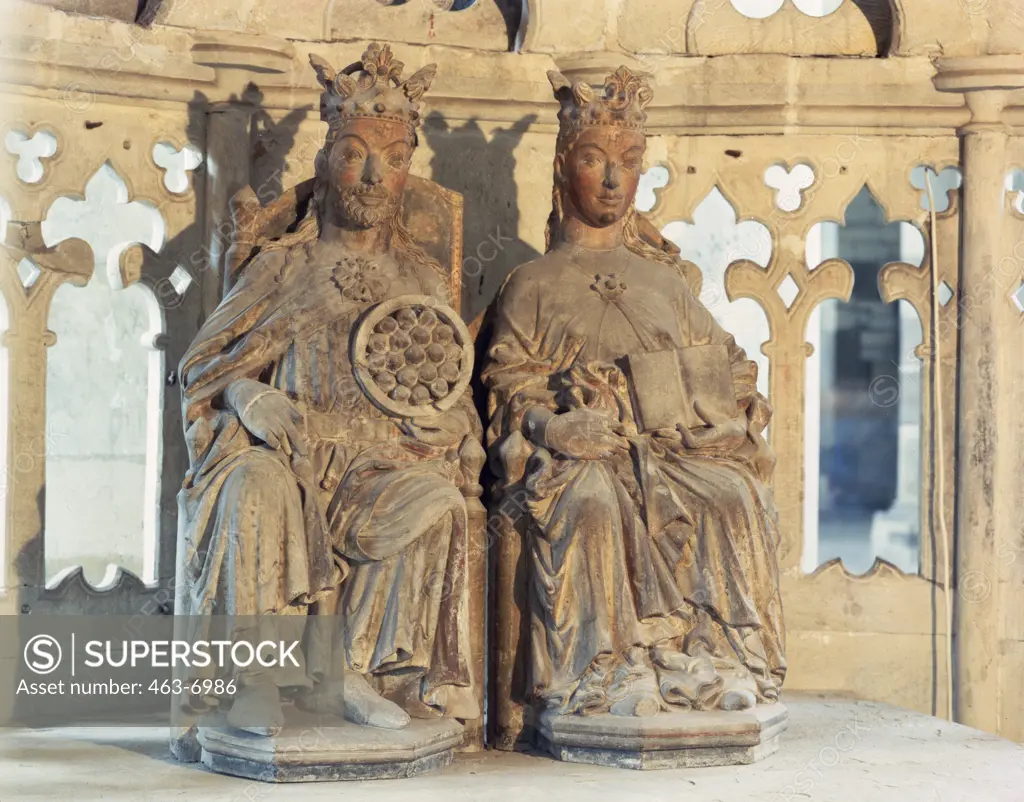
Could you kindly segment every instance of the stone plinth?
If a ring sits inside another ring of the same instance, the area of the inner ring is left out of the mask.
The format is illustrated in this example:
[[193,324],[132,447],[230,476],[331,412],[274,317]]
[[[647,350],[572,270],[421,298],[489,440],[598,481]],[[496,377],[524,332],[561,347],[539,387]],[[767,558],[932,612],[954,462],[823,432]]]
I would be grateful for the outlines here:
[[268,782],[298,782],[406,778],[447,766],[451,763],[454,750],[463,741],[463,727],[453,720],[424,721],[415,719],[402,730],[388,730],[333,720],[327,725],[318,724],[312,717],[310,723],[292,722],[276,737],[261,737],[230,728],[200,728],[198,737],[202,750],[202,763],[215,772]]
[[206,800],[242,802],[335,802],[348,799],[388,802],[507,802],[514,799],[529,802],[650,802],[654,800],[746,802],[1021,802],[1024,785],[1024,746],[979,731],[919,713],[882,704],[834,698],[807,698],[787,691],[785,700],[792,722],[776,755],[753,765],[640,772],[561,762],[543,755],[491,750],[471,755],[457,754],[451,767],[404,782],[375,782],[354,786],[319,783],[267,786],[168,760],[166,727],[53,728],[44,730],[0,729],[0,800],[102,800],[106,802],[176,802]]
[[637,769],[691,768],[755,763],[778,750],[780,734],[788,727],[789,715],[784,705],[777,703],[744,711],[687,711],[644,717],[629,717],[607,714],[587,716],[541,714],[537,726],[538,745],[560,760]]

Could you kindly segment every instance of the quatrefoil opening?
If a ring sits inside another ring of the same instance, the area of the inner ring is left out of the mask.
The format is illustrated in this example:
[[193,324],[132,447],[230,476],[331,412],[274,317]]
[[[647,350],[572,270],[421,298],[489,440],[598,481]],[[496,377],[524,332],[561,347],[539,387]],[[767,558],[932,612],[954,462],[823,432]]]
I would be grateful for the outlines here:
[[752,19],[764,19],[773,15],[781,9],[784,4],[785,0],[730,0],[732,6],[741,14]]
[[845,0],[792,0],[793,4],[805,15],[813,17],[825,17],[837,11],[842,5]]

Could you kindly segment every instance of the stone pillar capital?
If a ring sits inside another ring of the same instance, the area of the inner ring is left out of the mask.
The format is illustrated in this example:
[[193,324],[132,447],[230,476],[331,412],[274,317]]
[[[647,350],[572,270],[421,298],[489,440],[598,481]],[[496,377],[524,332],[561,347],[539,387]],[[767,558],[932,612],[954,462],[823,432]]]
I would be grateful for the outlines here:
[[933,61],[936,71],[933,81],[937,91],[963,93],[966,104],[971,113],[971,121],[961,129],[961,133],[989,130],[1003,131],[1002,114],[1012,90],[1024,88],[1024,54],[939,58]]

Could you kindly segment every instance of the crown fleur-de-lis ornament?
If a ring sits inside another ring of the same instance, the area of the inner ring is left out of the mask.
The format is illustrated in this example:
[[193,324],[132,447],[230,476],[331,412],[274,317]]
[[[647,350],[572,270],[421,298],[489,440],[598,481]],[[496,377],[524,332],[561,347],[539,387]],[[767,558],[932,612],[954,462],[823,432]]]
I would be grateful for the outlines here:
[[625,66],[620,66],[615,72],[606,77],[604,84],[593,86],[583,81],[571,82],[559,71],[548,71],[548,78],[561,105],[558,116],[560,139],[572,138],[582,128],[588,126],[610,126],[645,131],[646,123],[646,108],[653,99],[653,91],[644,75],[633,72]]
[[361,59],[338,72],[326,61],[315,54],[309,54],[310,61],[324,90],[321,95],[320,110],[322,120],[328,123],[332,131],[351,119],[366,118],[399,122],[414,130],[420,119],[419,101],[430,86],[436,73],[436,64],[425,65],[403,82],[402,75],[404,64],[394,58],[389,45],[374,43],[368,46]]

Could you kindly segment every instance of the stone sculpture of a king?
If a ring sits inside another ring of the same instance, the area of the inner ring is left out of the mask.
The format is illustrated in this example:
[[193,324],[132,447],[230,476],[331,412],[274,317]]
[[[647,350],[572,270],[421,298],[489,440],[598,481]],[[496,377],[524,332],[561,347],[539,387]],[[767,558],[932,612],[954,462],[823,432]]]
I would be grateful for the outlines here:
[[[386,730],[407,731],[411,719],[477,719],[480,715],[467,633],[467,511],[464,488],[475,483],[483,460],[480,423],[467,391],[473,356],[469,333],[449,303],[449,277],[403,223],[403,199],[420,116],[419,105],[435,74],[432,64],[405,78],[389,47],[374,44],[357,63],[339,72],[317,56],[309,57],[322,86],[321,119],[329,125],[326,142],[316,157],[312,194],[304,211],[280,236],[263,241],[217,309],[207,319],[180,366],[185,434],[192,461],[180,495],[182,591],[177,610],[199,622],[208,616],[280,618],[293,616],[332,621],[329,637],[306,637],[300,668],[240,668],[224,729],[272,739],[286,726],[285,702]],[[434,746],[422,749],[409,739],[387,748],[409,751],[413,763],[440,743],[433,735]],[[228,770],[239,743],[221,744],[219,752]]]

